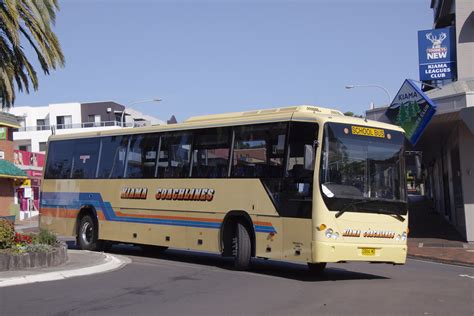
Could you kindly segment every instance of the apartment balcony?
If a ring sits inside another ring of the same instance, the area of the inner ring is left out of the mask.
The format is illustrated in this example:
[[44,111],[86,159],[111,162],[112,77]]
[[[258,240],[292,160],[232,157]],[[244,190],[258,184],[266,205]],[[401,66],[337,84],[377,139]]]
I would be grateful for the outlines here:
[[138,122],[125,122],[123,123],[115,121],[105,121],[101,122],[92,122],[69,124],[43,125],[20,127],[16,132],[23,132],[42,131],[57,130],[74,129],[106,127],[138,127],[146,125],[142,121]]

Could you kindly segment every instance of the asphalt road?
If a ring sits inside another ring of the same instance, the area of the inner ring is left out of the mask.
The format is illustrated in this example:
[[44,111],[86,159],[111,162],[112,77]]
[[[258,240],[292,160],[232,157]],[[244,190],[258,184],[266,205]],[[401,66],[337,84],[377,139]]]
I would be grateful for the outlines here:
[[165,254],[145,256],[139,248],[121,247],[112,251],[129,257],[134,261],[123,269],[112,272],[64,280],[4,288],[0,288],[0,315],[179,315],[266,314],[279,315],[324,314],[379,315],[383,314],[424,315],[474,315],[474,268],[456,266],[409,260],[405,266],[397,266],[377,264],[355,263],[329,265],[324,275],[320,277],[311,276],[304,265],[260,260],[256,260],[250,272],[238,272],[230,270],[230,261],[214,255],[169,250]]

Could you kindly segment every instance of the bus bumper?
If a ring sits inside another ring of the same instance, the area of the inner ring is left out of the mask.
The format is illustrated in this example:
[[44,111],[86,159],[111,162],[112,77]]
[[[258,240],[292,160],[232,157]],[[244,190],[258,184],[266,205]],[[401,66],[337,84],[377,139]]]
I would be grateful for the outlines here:
[[398,245],[392,244],[362,244],[340,243],[329,243],[316,241],[312,241],[312,256],[313,262],[332,262],[353,261],[376,262],[381,262],[397,264],[405,264],[407,255],[407,245],[405,244]]

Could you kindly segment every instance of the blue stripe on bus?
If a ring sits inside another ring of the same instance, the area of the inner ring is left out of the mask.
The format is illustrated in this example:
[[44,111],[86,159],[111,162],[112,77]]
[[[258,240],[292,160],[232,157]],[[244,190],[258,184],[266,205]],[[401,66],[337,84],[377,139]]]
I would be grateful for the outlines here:
[[[48,208],[74,208],[79,210],[79,208],[86,204],[94,206],[97,211],[102,211],[106,220],[118,222],[125,222],[162,225],[205,228],[215,229],[219,229],[222,223],[196,221],[190,220],[167,219],[147,218],[140,218],[128,216],[117,216],[113,208],[109,202],[104,202],[100,193],[85,193],[63,192],[42,192],[41,207]],[[255,231],[261,233],[276,233],[274,226],[255,225]]]

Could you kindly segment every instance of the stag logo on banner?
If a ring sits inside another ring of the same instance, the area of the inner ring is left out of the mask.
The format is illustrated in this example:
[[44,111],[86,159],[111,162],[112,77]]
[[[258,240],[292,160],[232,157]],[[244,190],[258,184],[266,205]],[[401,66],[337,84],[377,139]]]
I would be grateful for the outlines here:
[[419,56],[419,61],[420,81],[426,81],[452,79],[456,77],[456,55],[455,51],[456,47],[456,37],[453,27],[447,27],[447,28],[419,31],[418,34]]
[[432,47],[431,48],[427,48],[426,52],[428,61],[429,60],[444,58],[447,58],[448,47],[443,47],[441,46],[443,42],[447,37],[446,33],[442,32],[438,37],[435,36],[431,33],[426,34],[426,39],[428,40],[432,43]]

